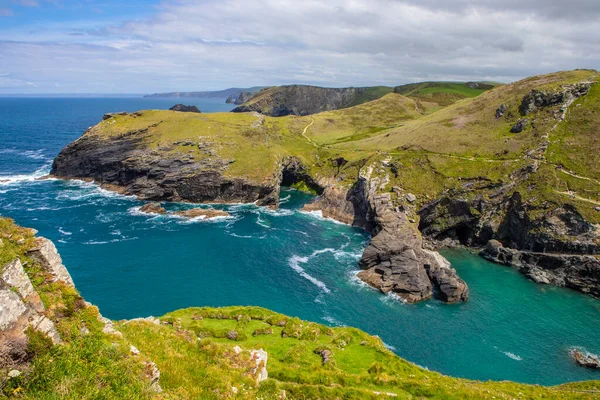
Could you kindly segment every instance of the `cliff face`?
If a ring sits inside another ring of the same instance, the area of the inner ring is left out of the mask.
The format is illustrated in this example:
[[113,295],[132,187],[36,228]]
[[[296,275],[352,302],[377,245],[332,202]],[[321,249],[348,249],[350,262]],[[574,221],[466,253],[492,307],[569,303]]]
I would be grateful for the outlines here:
[[201,202],[257,202],[262,205],[277,204],[279,189],[276,178],[258,183],[241,178],[227,177],[224,173],[231,161],[216,157],[200,160],[173,152],[174,147],[179,145],[195,147],[209,146],[199,142],[174,142],[149,150],[146,144],[148,129],[130,131],[118,137],[108,138],[91,134],[86,134],[62,150],[53,163],[51,175],[62,178],[91,179],[100,184],[128,195],[135,195],[144,200],[155,200]]
[[330,184],[323,194],[304,207],[308,211],[321,210],[324,216],[367,229],[373,236],[363,254],[359,264],[361,271],[357,276],[366,283],[384,293],[393,293],[406,302],[413,303],[431,298],[435,293],[439,299],[449,303],[468,301],[469,292],[467,284],[460,278],[447,260],[435,251],[424,249],[420,232],[414,219],[409,216],[415,213],[410,203],[388,193],[380,193],[389,178],[385,176],[375,176],[374,170],[378,168],[377,162],[363,167],[358,180],[348,191]]
[[257,112],[270,116],[280,116],[293,115],[302,116],[327,111],[345,108],[379,98],[389,91],[378,91],[373,88],[327,88],[312,86],[291,85],[268,88],[258,93],[248,101],[232,111],[235,112]]

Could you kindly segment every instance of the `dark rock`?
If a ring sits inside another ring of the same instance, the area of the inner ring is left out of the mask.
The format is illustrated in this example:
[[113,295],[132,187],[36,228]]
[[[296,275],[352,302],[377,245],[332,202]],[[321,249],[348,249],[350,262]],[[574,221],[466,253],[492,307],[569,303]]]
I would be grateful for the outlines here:
[[235,99],[234,104],[239,105],[243,104],[250,100],[254,95],[254,93],[246,92],[241,92],[238,97]]
[[512,133],[520,133],[528,127],[526,126],[530,123],[529,119],[524,118],[526,119],[519,119],[516,124],[513,125],[510,131]]
[[504,116],[507,110],[508,110],[508,106],[505,104],[503,104],[496,110],[495,114],[495,118],[498,119]]
[[172,107],[168,110],[182,112],[186,112],[201,113],[201,111],[194,105],[177,104]]
[[367,98],[369,88],[326,88],[313,86],[297,85],[289,85],[269,88],[255,94],[251,100],[233,110],[233,112],[257,112],[271,116],[300,115],[308,115],[324,111],[328,111],[353,106],[369,100],[373,100],[379,97]]
[[589,353],[585,353],[577,349],[571,349],[570,354],[577,364],[583,367],[591,369],[600,369],[600,358],[596,355]]
[[523,97],[522,101],[519,107],[519,111],[522,116],[525,116],[535,112],[539,109],[566,103],[584,95],[587,94],[591,86],[591,82],[583,82],[576,84],[563,86],[562,90],[555,92],[548,92],[535,89],[531,91]]
[[116,116],[123,116],[130,115],[126,112],[119,112],[115,113],[109,113],[105,114],[104,113],[103,120],[107,120],[108,119],[113,118]]

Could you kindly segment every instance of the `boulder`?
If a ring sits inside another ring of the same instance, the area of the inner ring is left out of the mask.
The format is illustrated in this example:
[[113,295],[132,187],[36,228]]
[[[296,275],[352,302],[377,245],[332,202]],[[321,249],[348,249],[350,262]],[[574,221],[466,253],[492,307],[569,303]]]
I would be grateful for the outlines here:
[[177,105],[175,105],[168,109],[172,111],[184,112],[201,113],[201,111],[194,105],[175,104]]
[[188,218],[198,218],[209,219],[219,217],[229,217],[230,215],[228,212],[220,210],[215,209],[193,208],[194,209],[176,211],[172,214]]
[[268,378],[268,374],[267,367],[268,356],[267,352],[262,349],[257,350],[252,350],[250,359],[255,361],[255,366],[253,370],[253,374],[255,374],[256,379],[256,383],[260,383]]
[[504,116],[507,110],[508,110],[508,106],[505,104],[503,104],[496,110],[495,114],[495,118],[498,119]]
[[579,365],[586,368],[593,369],[600,369],[600,358],[596,355],[578,350],[579,349],[572,349],[570,352],[571,356],[575,361]]
[[142,206],[139,210],[142,212],[152,214],[165,214],[166,210],[157,202],[150,202],[152,203],[147,203]]
[[530,121],[529,120],[525,118],[526,119],[519,119],[516,124],[514,124],[511,128],[510,132],[513,133],[520,133],[524,130],[525,130]]

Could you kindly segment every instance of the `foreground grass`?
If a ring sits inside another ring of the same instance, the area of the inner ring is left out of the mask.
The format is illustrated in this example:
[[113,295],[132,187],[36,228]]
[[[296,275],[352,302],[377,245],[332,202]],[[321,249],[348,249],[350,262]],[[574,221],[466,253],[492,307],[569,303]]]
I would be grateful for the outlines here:
[[[256,307],[227,307],[223,308],[192,308],[176,311],[161,317],[162,325],[157,325],[143,321],[119,323],[118,327],[127,339],[155,361],[161,370],[161,382],[166,395],[178,398],[243,398],[280,399],[284,391],[287,399],[398,398],[475,399],[492,398],[555,399],[590,398],[599,394],[600,382],[586,382],[550,387],[504,382],[482,382],[448,377],[423,369],[400,358],[385,348],[381,340],[354,328],[333,328],[289,317]],[[269,379],[257,386],[252,373],[253,364],[248,362],[251,349],[267,350]],[[324,364],[320,352],[324,350],[331,351],[331,360]],[[244,349],[239,355],[234,352],[235,345]]]

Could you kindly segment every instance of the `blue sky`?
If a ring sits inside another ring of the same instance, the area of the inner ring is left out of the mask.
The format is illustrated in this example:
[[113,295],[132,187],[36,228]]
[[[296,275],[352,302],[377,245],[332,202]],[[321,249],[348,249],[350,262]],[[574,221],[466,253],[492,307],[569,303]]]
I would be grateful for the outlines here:
[[529,75],[573,68],[598,68],[600,61],[600,2],[596,0],[573,0],[569,2],[550,0],[478,0],[333,0],[325,1],[257,0],[85,1],[63,0],[0,0],[0,93],[148,93],[162,91],[213,90],[229,87],[298,83],[331,86],[393,85],[424,80],[478,80],[513,81]]

